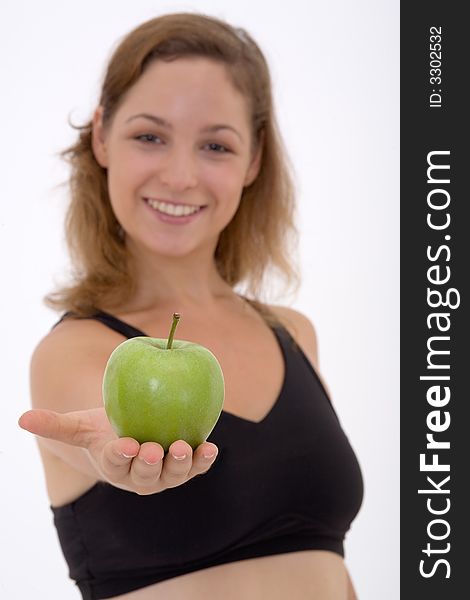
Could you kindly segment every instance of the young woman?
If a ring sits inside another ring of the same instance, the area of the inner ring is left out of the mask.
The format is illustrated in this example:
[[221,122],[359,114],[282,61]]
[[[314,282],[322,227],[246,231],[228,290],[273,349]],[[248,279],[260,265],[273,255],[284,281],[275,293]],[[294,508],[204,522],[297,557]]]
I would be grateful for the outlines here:
[[[315,329],[307,317],[289,308],[262,303],[261,288],[271,267],[295,283],[296,271],[291,265],[289,239],[295,231],[292,188],[273,111],[269,71],[262,53],[248,34],[217,19],[193,14],[176,14],[153,19],[131,32],[117,48],[108,66],[99,103],[90,122],[80,129],[79,141],[65,153],[71,163],[71,201],[67,217],[67,236],[75,269],[72,283],[47,297],[48,305],[65,312],[59,322],[38,344],[31,363],[32,410],[21,416],[20,425],[38,436],[55,523],[69,569],[85,599],[118,598],[131,600],[276,599],[352,600],[356,597],[344,562],[343,539],[363,500],[360,469],[318,373]],[[226,385],[224,409],[209,439],[194,450],[183,440],[176,440],[165,454],[159,443],[116,437],[104,412],[101,393],[102,374],[112,350],[127,337],[139,335],[166,338],[174,311],[182,314],[177,336],[204,345],[216,355],[222,367]],[[247,297],[235,292],[238,285],[246,285]]]

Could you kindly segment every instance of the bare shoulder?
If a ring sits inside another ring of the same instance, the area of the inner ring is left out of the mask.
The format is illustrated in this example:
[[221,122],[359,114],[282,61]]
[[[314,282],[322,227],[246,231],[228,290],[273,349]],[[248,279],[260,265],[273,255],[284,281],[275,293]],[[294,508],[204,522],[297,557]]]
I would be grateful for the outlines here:
[[30,363],[30,380],[31,400],[33,408],[46,408],[60,412],[90,408],[101,406],[101,383],[107,360],[114,347],[123,341],[122,337],[95,321],[88,319],[67,319],[59,324],[40,340],[33,352]]
[[318,346],[316,330],[311,320],[301,312],[289,307],[273,305],[270,305],[269,308],[286,328],[292,336],[296,342],[302,349],[314,367],[318,369]]

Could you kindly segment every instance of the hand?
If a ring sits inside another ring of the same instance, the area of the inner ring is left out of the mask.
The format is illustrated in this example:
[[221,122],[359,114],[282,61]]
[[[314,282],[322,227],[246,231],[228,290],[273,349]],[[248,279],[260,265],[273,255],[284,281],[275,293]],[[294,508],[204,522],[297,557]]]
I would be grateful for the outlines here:
[[134,438],[118,438],[111,426],[103,408],[62,413],[41,409],[29,410],[18,419],[20,427],[42,437],[85,449],[100,478],[122,489],[129,490],[141,495],[148,495],[181,485],[193,477],[206,472],[216,459],[218,449],[213,443],[205,442],[198,446],[194,452],[189,444],[181,439],[172,443],[166,456],[161,445],[154,442],[146,442],[140,445]]

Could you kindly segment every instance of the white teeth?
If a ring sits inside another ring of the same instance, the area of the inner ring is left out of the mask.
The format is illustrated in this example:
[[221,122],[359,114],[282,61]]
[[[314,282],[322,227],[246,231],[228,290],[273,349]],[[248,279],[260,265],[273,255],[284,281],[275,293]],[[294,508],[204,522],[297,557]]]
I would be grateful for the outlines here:
[[174,216],[187,216],[195,213],[200,210],[200,206],[176,205],[167,203],[152,199],[146,199],[147,202],[151,207],[160,212]]

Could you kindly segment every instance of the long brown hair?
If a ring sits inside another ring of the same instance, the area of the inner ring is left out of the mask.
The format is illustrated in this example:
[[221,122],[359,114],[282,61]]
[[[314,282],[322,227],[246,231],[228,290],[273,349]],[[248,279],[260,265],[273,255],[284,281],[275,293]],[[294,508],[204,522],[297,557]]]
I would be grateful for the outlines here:
[[[295,224],[294,188],[290,166],[275,119],[269,70],[261,50],[246,31],[209,16],[188,13],[166,15],[147,21],[129,33],[114,51],[105,74],[99,103],[103,108],[103,125],[110,122],[128,90],[133,86],[151,62],[158,60],[168,61],[187,56],[201,56],[221,62],[226,66],[235,86],[247,99],[251,113],[253,148],[263,145],[262,162],[258,176],[252,184],[244,188],[238,210],[233,219],[221,233],[215,254],[216,265],[221,276],[230,286],[245,285],[245,291],[260,308],[264,307],[261,298],[270,273],[278,272],[285,281],[285,289],[298,288],[299,278],[296,264],[292,257],[296,249],[297,231]],[[78,141],[61,153],[71,166],[70,199],[65,222],[67,243],[72,263],[72,281],[47,295],[44,302],[52,309],[71,311],[84,317],[100,307],[118,307],[132,297],[135,285],[124,238],[109,202],[106,170],[99,165],[92,150],[92,120],[82,126],[74,126],[79,132]]]

